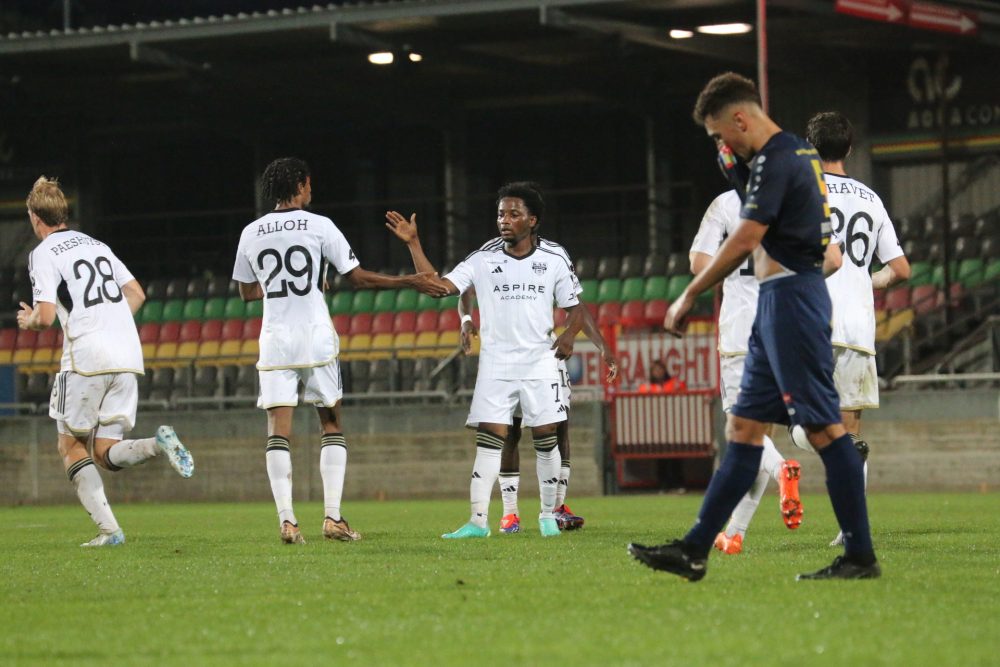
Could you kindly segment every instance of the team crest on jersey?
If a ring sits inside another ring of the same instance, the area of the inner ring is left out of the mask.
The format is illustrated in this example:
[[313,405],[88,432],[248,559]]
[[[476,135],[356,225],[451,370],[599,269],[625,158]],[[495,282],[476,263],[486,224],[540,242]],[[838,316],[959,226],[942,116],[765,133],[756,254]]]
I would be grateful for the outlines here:
[[532,268],[536,274],[541,275],[547,271],[547,264],[543,262],[532,262]]

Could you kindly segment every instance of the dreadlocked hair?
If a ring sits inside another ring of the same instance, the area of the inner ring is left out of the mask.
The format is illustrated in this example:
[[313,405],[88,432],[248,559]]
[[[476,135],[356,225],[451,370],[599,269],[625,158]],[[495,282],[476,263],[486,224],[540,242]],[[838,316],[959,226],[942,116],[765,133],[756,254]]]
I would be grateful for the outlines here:
[[303,160],[291,157],[275,159],[265,169],[261,178],[261,190],[263,199],[270,204],[289,201],[298,194],[299,189],[310,175],[309,167]]

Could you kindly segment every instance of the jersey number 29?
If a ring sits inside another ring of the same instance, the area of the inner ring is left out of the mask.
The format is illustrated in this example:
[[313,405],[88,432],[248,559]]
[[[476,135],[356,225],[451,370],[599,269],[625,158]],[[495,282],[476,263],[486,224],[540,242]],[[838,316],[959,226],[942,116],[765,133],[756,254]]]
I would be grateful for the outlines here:
[[[258,270],[265,271],[265,258],[272,257],[274,264],[264,284],[267,298],[280,298],[287,297],[289,289],[298,296],[303,296],[309,293],[312,287],[313,269],[313,262],[310,254],[304,246],[295,245],[288,247],[283,258],[278,250],[270,248],[262,250],[257,258]],[[304,285],[300,285],[296,281],[283,279],[278,282],[274,280],[283,269],[294,278],[306,277]],[[292,260],[297,254],[301,255],[305,259],[298,268]]]

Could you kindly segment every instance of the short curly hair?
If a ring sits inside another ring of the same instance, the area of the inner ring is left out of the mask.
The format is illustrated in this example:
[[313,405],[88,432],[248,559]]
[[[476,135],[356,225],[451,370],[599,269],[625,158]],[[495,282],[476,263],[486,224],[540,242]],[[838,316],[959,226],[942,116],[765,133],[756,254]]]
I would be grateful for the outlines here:
[[288,201],[297,195],[300,188],[310,176],[310,170],[305,161],[291,156],[274,160],[265,169],[261,178],[261,187],[262,197],[266,202],[273,204]]
[[497,195],[497,205],[504,198],[520,198],[524,203],[530,214],[536,217],[537,221],[536,227],[541,225],[545,209],[545,203],[541,191],[541,186],[535,182],[525,181],[519,181],[505,184],[499,188]]
[[696,123],[704,125],[706,117],[715,116],[728,106],[737,103],[751,103],[761,106],[761,99],[755,83],[748,78],[733,72],[727,72],[716,76],[709,81],[698,96],[692,115]]

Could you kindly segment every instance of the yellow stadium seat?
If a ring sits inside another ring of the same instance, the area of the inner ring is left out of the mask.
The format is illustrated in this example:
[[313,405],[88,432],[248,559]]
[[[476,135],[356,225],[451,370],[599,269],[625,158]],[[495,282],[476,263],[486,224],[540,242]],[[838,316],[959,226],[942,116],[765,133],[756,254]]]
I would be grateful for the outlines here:
[[192,359],[196,357],[198,352],[198,343],[195,341],[188,341],[179,344],[176,356],[182,359]]
[[57,351],[55,348],[40,348],[35,350],[34,351],[31,361],[32,365],[39,365],[44,366],[52,363]]
[[460,346],[460,332],[456,331],[445,331],[440,334],[438,340],[438,346],[440,353],[447,354],[453,351]]
[[876,331],[876,340],[879,342],[889,340],[895,336],[901,331],[911,325],[914,318],[914,314],[913,309],[908,308],[894,313],[885,320],[881,325],[877,324]]
[[370,350],[372,342],[370,334],[356,334],[348,337],[341,337],[341,358],[348,360],[367,358],[367,355]]
[[432,356],[436,352],[438,337],[438,333],[433,331],[426,331],[418,334],[416,338],[414,354],[421,357]]
[[178,365],[177,354],[177,343],[171,342],[166,342],[158,344],[152,359],[146,359],[146,366],[153,368],[159,368]]
[[220,351],[220,341],[203,341],[198,347],[196,365],[200,366],[213,365],[217,364]]
[[398,358],[412,358],[414,355],[414,349],[417,334],[410,332],[396,334],[393,343],[393,347]]
[[243,340],[240,349],[240,354],[241,362],[247,364],[256,363],[259,358],[259,341],[256,339]]
[[0,350],[0,364],[10,364],[12,360],[13,354],[13,350],[6,349],[4,350]]
[[26,365],[30,364],[34,353],[34,349],[18,349],[13,354],[12,363],[16,365]]
[[155,356],[157,345],[156,343],[143,343],[142,346],[142,352],[144,360],[152,360]]
[[702,335],[713,334],[715,331],[715,327],[713,321],[701,320],[690,322],[686,333],[690,335]]
[[375,334],[371,343],[371,350],[367,356],[371,359],[387,359],[392,357],[393,351],[393,334],[389,333]]
[[229,359],[224,360],[223,363],[235,363],[235,358],[239,356],[242,341],[236,339],[232,340],[222,341],[217,354],[221,357],[228,357]]

